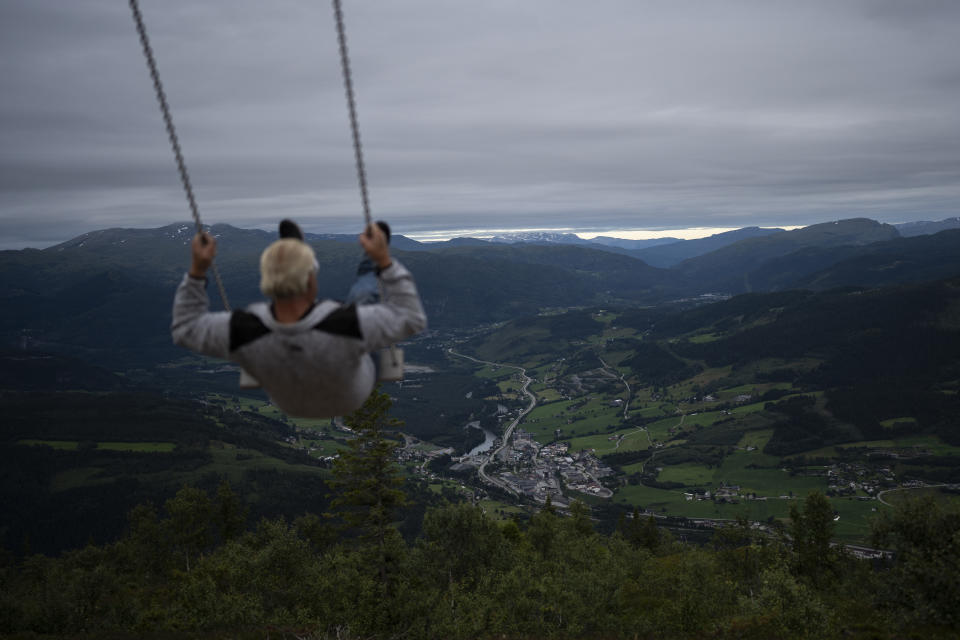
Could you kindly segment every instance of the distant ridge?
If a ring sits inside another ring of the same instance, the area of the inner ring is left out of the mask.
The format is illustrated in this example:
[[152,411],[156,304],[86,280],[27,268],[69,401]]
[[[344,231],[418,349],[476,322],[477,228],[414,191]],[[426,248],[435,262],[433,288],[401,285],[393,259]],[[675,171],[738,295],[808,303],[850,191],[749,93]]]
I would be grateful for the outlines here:
[[562,245],[586,247],[641,259],[652,266],[667,268],[675,265],[685,259],[701,255],[746,238],[781,232],[782,228],[764,229],[756,227],[750,227],[694,240],[687,240],[671,237],[636,240],[602,236],[586,240],[574,234],[555,232],[527,232],[505,233],[488,238],[458,237],[445,241],[421,243],[406,248],[410,250],[435,250],[457,246],[480,246],[526,244],[537,245]]
[[709,253],[748,238],[767,236],[783,232],[783,229],[775,228],[746,227],[736,230],[712,235],[705,238],[689,240],[679,240],[673,243],[641,250],[632,254],[650,265],[665,268],[671,267],[685,260]]
[[[960,275],[960,229],[903,239],[893,226],[866,219],[833,222],[743,239],[668,269],[649,266],[626,249],[604,250],[597,244],[578,245],[522,243],[500,244],[468,239],[439,243],[412,243],[417,251],[397,249],[397,256],[415,275],[433,328],[464,328],[538,313],[542,309],[602,305],[697,304],[705,293],[733,294],[803,288],[818,290],[842,286],[880,287]],[[17,349],[27,341],[31,348],[83,359],[113,371],[116,364],[151,363],[179,357],[169,338],[170,299],[189,262],[189,241],[194,229],[188,223],[152,229],[109,229],[87,233],[45,250],[0,251],[0,348]],[[263,298],[259,290],[258,255],[276,234],[216,224],[212,229],[222,243],[217,259],[234,309]],[[319,297],[339,299],[352,283],[360,253],[355,237],[311,234],[321,270]],[[35,361],[36,375],[41,376],[43,361]]]
[[557,244],[580,245],[590,245],[594,243],[580,238],[576,234],[555,232],[534,232],[517,232],[500,234],[492,237],[488,240],[492,243],[503,244],[514,244],[518,243],[537,244]]
[[638,240],[624,239],[606,236],[597,236],[591,239],[591,242],[607,246],[631,250],[641,250],[656,246],[669,244],[684,241],[679,238],[671,237],[654,238]]
[[960,217],[952,217],[937,222],[925,221],[910,222],[894,225],[903,237],[910,237],[924,235],[934,234],[941,231],[960,228]]
[[699,282],[702,289],[708,291],[721,291],[734,294],[759,290],[757,273],[765,279],[770,276],[763,267],[767,262],[777,260],[782,272],[788,266],[785,262],[793,254],[809,248],[825,249],[833,247],[859,247],[874,243],[899,239],[900,235],[894,226],[863,218],[817,224],[799,229],[744,239],[707,254],[689,259],[674,268],[692,282]]
[[[150,229],[134,228],[111,228],[89,232],[42,250],[47,252],[81,249],[97,249],[111,246],[118,247],[125,244],[138,245],[145,242],[172,241],[178,245],[188,245],[195,232],[195,224],[185,221]],[[214,224],[208,228],[214,236],[247,248],[254,246],[265,246],[277,238],[276,232],[259,229],[246,229],[227,224]],[[355,244],[359,246],[357,234],[322,234],[307,232],[303,235],[308,242],[335,242]],[[395,248],[403,250],[422,250],[423,244],[399,234],[394,234],[391,238],[391,245]]]
[[871,287],[887,287],[901,284],[940,280],[960,275],[960,228],[942,231],[934,234],[923,234],[862,247],[854,251],[844,251],[840,248],[821,250],[829,266],[793,281],[790,286],[819,290],[851,285]]

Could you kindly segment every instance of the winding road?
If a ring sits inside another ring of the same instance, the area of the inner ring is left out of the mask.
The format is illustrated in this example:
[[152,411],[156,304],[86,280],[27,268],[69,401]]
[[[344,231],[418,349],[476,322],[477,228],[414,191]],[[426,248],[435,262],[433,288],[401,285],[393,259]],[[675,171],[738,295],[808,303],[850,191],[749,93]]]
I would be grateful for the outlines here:
[[[655,449],[653,441],[650,437],[649,430],[645,429],[647,433],[648,440],[650,445],[650,449],[652,449],[651,456],[646,460],[642,463],[640,471],[641,475],[645,472],[646,464],[653,461],[660,449]],[[682,427],[686,414],[681,414],[681,418],[679,423],[674,427],[677,428]]]
[[625,421],[628,416],[628,411],[631,398],[631,389],[626,379],[625,375],[615,368],[608,365],[599,355],[597,356],[603,367],[606,370],[612,371],[619,379],[626,389],[626,398],[624,401],[623,417]]
[[924,485],[920,487],[897,487],[879,492],[876,497],[878,501],[887,506],[893,507],[894,506],[883,499],[884,495],[895,491],[899,491],[919,489],[934,488],[949,486],[948,484],[931,484],[927,485]]
[[519,370],[523,378],[522,392],[530,398],[530,403],[511,423],[504,432],[500,446],[491,452],[488,458],[482,462],[478,470],[478,474],[483,481],[502,488],[516,495],[516,491],[508,485],[486,474],[485,469],[488,463],[496,457],[508,444],[513,431],[520,421],[524,417],[536,406],[537,402],[536,396],[527,389],[533,379],[526,375],[526,370],[522,367],[480,360],[463,354],[457,353],[452,348],[447,351],[452,355],[460,357],[482,364]]

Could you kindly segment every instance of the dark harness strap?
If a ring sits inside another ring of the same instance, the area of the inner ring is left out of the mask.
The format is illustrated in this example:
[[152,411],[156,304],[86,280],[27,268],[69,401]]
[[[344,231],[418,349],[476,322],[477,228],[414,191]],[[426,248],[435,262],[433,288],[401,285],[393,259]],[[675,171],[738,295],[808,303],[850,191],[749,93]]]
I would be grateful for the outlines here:
[[[257,315],[244,310],[237,310],[232,312],[230,320],[230,327],[229,350],[232,352],[265,336],[272,332]],[[355,305],[351,304],[336,309],[315,325],[312,329],[335,335],[359,339],[363,338]]]
[[264,336],[272,332],[255,314],[242,310],[237,310],[232,312],[230,320],[230,330],[229,349],[231,352]]
[[317,330],[337,335],[359,339],[363,338],[356,307],[353,303],[349,305],[340,307],[329,314],[313,328]]

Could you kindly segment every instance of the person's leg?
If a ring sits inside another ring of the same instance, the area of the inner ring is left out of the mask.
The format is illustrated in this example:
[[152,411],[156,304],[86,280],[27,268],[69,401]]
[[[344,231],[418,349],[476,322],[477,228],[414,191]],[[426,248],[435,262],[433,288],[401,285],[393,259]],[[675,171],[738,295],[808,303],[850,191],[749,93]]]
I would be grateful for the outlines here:
[[348,293],[345,302],[348,304],[363,305],[370,304],[375,304],[380,301],[379,285],[374,263],[366,256],[360,263],[357,270],[357,276]]

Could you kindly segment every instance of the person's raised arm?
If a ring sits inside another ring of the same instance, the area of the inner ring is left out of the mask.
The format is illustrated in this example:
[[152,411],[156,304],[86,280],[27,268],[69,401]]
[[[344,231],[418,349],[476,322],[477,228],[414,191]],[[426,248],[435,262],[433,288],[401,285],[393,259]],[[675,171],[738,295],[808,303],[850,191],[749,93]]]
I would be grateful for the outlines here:
[[172,317],[171,332],[174,343],[206,355],[225,358],[229,355],[229,332],[230,312],[209,313],[209,299],[206,292],[206,274],[216,254],[216,241],[209,233],[202,232],[195,235],[191,243],[191,263],[190,270],[180,283],[175,295]]
[[382,300],[377,304],[359,306],[358,310],[363,338],[369,350],[379,349],[403,340],[426,328],[427,319],[412,274],[402,265],[391,258],[386,234],[374,223],[360,237],[360,242],[369,257],[379,268],[378,277],[382,286]]

